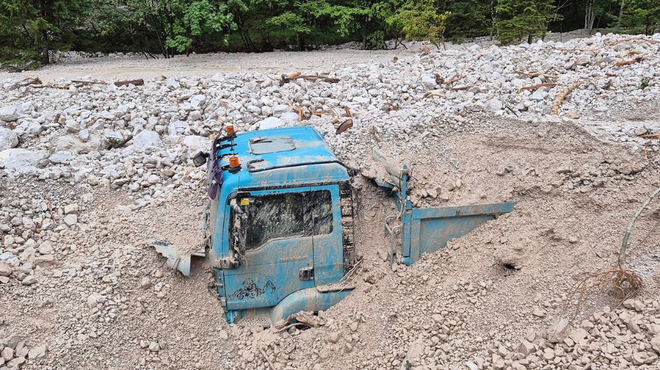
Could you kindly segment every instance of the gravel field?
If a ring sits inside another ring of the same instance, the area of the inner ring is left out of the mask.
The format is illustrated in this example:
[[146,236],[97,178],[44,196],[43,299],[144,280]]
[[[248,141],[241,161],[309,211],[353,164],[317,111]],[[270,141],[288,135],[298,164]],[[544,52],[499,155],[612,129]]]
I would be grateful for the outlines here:
[[[20,74],[0,73],[0,369],[452,369],[660,369],[660,203],[654,201],[635,223],[626,265],[644,280],[642,292],[621,303],[602,291],[586,295],[586,304],[576,305],[571,290],[588,273],[616,268],[620,243],[628,223],[647,197],[659,186],[660,80],[660,36],[595,35],[589,38],[508,46],[467,44],[429,51],[418,45],[403,50],[372,52],[339,49],[305,53],[217,54],[148,61],[135,56],[71,57],[56,66]],[[191,278],[170,270],[149,243],[161,239],[186,247],[199,238],[198,221],[205,201],[204,171],[192,165],[191,155],[209,147],[212,136],[230,123],[240,131],[311,124],[323,135],[341,161],[361,172],[355,178],[357,248],[362,261],[353,279],[356,289],[345,300],[318,316],[319,327],[282,331],[226,324],[218,299],[209,293],[210,268],[204,260],[194,260]],[[396,214],[394,205],[369,179],[378,168],[371,156],[373,148],[413,168],[411,200],[416,206],[458,205],[518,201],[514,211],[486,224],[412,266],[388,265],[389,240],[383,233],[384,218]],[[297,72],[318,78],[282,80],[282,76]],[[352,127],[337,135],[338,124],[352,119]],[[144,79],[142,83],[113,84],[128,79]]]

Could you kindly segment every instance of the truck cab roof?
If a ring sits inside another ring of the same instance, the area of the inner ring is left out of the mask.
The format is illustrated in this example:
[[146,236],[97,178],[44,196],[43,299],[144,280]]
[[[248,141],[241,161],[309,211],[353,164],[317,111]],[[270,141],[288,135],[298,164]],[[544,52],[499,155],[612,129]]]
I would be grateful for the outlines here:
[[[250,132],[238,133],[233,142],[223,141],[218,153],[219,167],[224,169],[223,177],[224,181],[222,186],[237,189],[256,189],[299,186],[328,183],[335,183],[349,179],[348,173],[344,167],[337,159],[321,136],[316,130],[308,126],[287,128],[279,128]],[[237,156],[241,167],[238,171],[230,171],[228,167],[230,156]]]

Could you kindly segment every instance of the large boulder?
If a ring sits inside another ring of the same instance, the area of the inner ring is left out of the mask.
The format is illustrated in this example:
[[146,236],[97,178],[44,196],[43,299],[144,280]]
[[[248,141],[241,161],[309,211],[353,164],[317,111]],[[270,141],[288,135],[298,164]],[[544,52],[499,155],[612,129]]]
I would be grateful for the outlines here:
[[8,149],[15,148],[18,144],[18,138],[16,134],[12,130],[5,128],[0,128],[0,152]]
[[201,151],[207,151],[211,146],[211,141],[205,137],[199,136],[190,135],[184,137],[184,143],[190,150],[190,152],[195,153]]
[[34,111],[34,107],[31,102],[27,102],[16,106],[7,106],[0,108],[0,120],[8,122],[12,122],[17,120],[23,116],[31,113]]
[[0,152],[0,167],[4,167],[5,169],[19,173],[25,173],[33,171],[36,171],[38,163],[42,160],[48,157],[48,152],[45,150],[31,150],[19,148],[10,149]]
[[161,145],[161,140],[159,135],[157,132],[149,130],[145,130],[135,135],[132,141],[132,146],[133,150],[141,152],[145,151],[148,148],[159,146]]

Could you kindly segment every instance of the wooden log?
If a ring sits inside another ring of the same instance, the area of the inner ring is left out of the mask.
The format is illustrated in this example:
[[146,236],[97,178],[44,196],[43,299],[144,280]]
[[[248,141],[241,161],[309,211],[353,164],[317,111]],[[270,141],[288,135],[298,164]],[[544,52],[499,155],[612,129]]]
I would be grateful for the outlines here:
[[551,109],[550,114],[551,115],[556,115],[562,103],[568,95],[569,94],[574,90],[581,85],[583,81],[578,81],[570,85],[559,93],[556,98]]
[[118,87],[121,86],[128,86],[131,84],[135,86],[143,86],[144,84],[144,80],[142,79],[137,79],[133,80],[126,80],[118,81],[114,82],[114,85]]

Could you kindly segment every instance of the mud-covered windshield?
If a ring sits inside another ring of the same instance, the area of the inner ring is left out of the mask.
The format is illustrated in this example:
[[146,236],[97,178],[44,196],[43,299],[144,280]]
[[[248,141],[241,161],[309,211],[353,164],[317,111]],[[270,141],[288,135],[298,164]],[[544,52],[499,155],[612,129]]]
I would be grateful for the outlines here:
[[[243,220],[238,221],[236,213],[233,209],[231,214],[232,224],[230,231],[233,236],[237,235],[236,229],[240,227],[245,236],[245,250],[251,250],[256,249],[273,239],[301,237],[328,234],[333,231],[332,204],[331,193],[327,190],[320,190],[311,192],[287,193],[248,197],[237,200],[238,205],[246,216]],[[236,237],[231,237],[231,241],[236,241]]]

